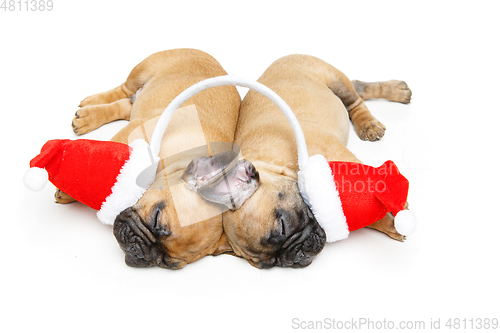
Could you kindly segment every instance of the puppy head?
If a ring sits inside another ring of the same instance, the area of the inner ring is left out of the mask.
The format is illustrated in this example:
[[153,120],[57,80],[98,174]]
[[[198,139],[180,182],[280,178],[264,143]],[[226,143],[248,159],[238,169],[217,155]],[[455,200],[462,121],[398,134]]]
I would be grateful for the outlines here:
[[239,210],[225,212],[223,216],[223,222],[225,233],[235,254],[248,260],[250,264],[260,268],[269,268],[274,266],[287,267],[303,267],[308,266],[325,245],[326,237],[325,233],[300,195],[296,180],[290,177],[260,170],[260,186]]
[[[253,193],[258,183],[258,175],[248,162],[235,160],[232,155],[222,154],[207,158],[195,159],[185,170],[169,173],[169,177],[161,177],[162,171],[158,173],[155,181],[136,204],[120,213],[114,223],[114,234],[125,255],[125,261],[129,266],[138,267],[158,266],[165,268],[178,269],[209,254],[217,254],[231,250],[223,233],[222,212],[228,208],[221,206],[239,207],[243,201]],[[219,170],[225,170],[221,179]],[[162,170],[173,166],[172,164]],[[210,202],[203,198],[209,198]]]

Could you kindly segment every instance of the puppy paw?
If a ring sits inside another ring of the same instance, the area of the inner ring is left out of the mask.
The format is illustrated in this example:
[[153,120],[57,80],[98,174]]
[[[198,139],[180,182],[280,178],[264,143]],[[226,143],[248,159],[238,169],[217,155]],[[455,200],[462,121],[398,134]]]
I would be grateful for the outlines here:
[[57,189],[54,196],[56,204],[57,203],[62,204],[67,204],[75,201],[77,201],[65,193],[58,189]]
[[361,140],[368,141],[378,141],[384,136],[386,128],[383,124],[376,119],[372,119],[361,124],[355,124],[355,130],[358,136]]
[[103,125],[98,114],[98,107],[94,106],[86,106],[81,108],[75,113],[75,117],[73,118],[72,125],[74,133],[78,135],[82,135],[90,132],[98,128]]
[[407,84],[403,81],[392,80],[386,82],[388,90],[387,99],[396,102],[406,104],[410,103],[411,99],[412,93]]

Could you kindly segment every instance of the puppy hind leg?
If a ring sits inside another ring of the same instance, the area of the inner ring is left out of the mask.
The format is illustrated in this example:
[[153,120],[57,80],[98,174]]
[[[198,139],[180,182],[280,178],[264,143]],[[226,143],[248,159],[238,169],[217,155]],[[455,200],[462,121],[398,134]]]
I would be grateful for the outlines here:
[[95,94],[87,97],[80,102],[79,106],[80,108],[91,105],[100,105],[105,104],[112,103],[121,99],[125,98],[129,98],[134,95],[124,89],[124,83],[122,85],[108,91]]
[[392,80],[388,81],[378,82],[366,82],[354,80],[352,82],[358,94],[363,100],[380,98],[395,102],[406,104],[410,102],[412,93],[407,84],[403,81]]
[[373,116],[366,106],[362,98],[358,94],[352,82],[340,71],[331,66],[331,70],[327,84],[331,91],[342,101],[346,108],[355,130],[359,138],[366,141],[376,141],[383,137],[385,133],[386,127]]
[[351,120],[354,126],[355,131],[360,139],[366,141],[378,141],[384,136],[386,128],[380,121],[373,116],[364,103],[360,97],[357,102],[347,107],[348,112]]
[[147,80],[149,80],[154,73],[153,69],[146,59],[142,62],[133,68],[125,82],[119,86],[108,91],[95,94],[83,99],[80,103],[79,107],[84,107],[90,105],[99,105],[112,103],[125,98],[130,98],[144,85]]
[[80,108],[75,114],[72,124],[75,133],[78,135],[84,134],[96,129],[101,126],[112,121],[121,119],[130,120],[133,101],[131,99],[155,73],[155,67],[150,64],[150,60],[147,59],[135,66],[129,75],[125,83],[111,90],[93,95],[86,98],[80,103]]
[[86,134],[96,129],[105,124],[113,121],[122,119],[125,120],[129,120],[131,115],[132,105],[130,98],[124,98],[112,103],[97,105],[88,105],[79,109],[75,114],[75,116],[72,122],[73,131],[78,135]]

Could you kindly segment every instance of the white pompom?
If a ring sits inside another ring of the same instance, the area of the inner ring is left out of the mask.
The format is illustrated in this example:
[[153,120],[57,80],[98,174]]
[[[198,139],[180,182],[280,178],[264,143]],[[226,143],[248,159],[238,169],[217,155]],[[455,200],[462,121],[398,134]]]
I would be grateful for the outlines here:
[[415,215],[410,211],[408,210],[401,210],[395,217],[395,227],[397,232],[402,235],[407,236],[411,234],[415,231],[416,227],[416,223],[417,223]]
[[23,178],[24,183],[27,188],[33,191],[41,191],[44,187],[46,184],[48,180],[48,174],[46,170],[41,168],[35,167],[33,167],[26,171],[26,172]]

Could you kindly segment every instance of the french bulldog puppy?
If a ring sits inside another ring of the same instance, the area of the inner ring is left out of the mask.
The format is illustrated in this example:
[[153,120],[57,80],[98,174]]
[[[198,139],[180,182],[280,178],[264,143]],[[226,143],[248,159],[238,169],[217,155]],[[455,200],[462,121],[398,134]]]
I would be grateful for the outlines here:
[[[206,90],[189,99],[173,116],[162,141],[160,156],[163,160],[159,164],[156,180],[137,203],[118,215],[114,224],[114,234],[125,255],[125,263],[135,267],[161,266],[165,268],[178,269],[207,255],[212,255],[231,250],[223,231],[221,210],[220,205],[210,203],[186,187],[182,177],[193,159],[202,155],[200,151],[209,150],[211,143],[233,143],[241,99],[235,87],[225,86]],[[202,80],[228,74],[212,56],[198,50],[188,49],[176,49],[153,54],[136,66],[123,84],[111,90],[88,97],[81,102],[72,124],[75,133],[79,135],[87,133],[106,123],[119,119],[130,120],[129,124],[113,137],[112,141],[129,143],[137,137],[148,140],[159,116],[173,99],[185,89]],[[239,161],[236,170],[225,177],[235,185],[256,183],[258,175],[248,162]],[[226,161],[212,149],[214,156],[204,160],[215,165],[223,165]],[[55,196],[58,203],[66,203],[73,201],[71,197],[58,190]],[[212,177],[208,168],[198,170],[198,176],[209,182]]]
[[[325,245],[325,234],[301,196],[297,184],[297,173],[298,169],[296,141],[288,121],[276,105],[258,92],[249,91],[242,102],[234,141],[240,148],[245,158],[253,164],[260,177],[260,186],[250,198],[237,210],[228,210],[223,215],[224,230],[234,254],[247,259],[249,263],[259,268],[279,267],[303,267],[309,265]],[[295,114],[303,130],[310,156],[322,153],[328,160],[360,162],[346,147],[349,130],[349,117],[353,124],[356,132],[361,139],[374,141],[384,136],[385,126],[372,115],[364,103],[365,98],[383,98],[402,103],[410,102],[411,92],[405,82],[395,81],[369,83],[357,81],[353,83],[341,72],[322,60],[307,55],[290,55],[275,61],[263,74],[258,81],[270,88],[283,98]],[[399,240],[404,237],[396,232],[392,216],[388,215],[383,219],[370,226]]]

